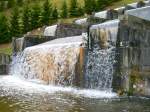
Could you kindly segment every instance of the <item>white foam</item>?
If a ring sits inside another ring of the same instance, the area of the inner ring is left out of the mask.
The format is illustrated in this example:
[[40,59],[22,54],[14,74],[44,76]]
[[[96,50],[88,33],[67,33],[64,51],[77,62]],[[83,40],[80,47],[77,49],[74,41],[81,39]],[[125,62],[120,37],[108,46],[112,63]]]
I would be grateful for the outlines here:
[[100,24],[92,25],[90,29],[104,28],[112,27],[117,26],[118,28],[118,25],[120,21],[121,20],[116,19],[115,20],[111,20]]
[[130,6],[134,8],[137,8],[137,3],[138,5],[137,1],[136,3],[127,4]]
[[107,10],[95,13],[95,15],[94,16],[99,18],[103,18],[106,19],[107,17],[107,11],[105,11]]
[[4,90],[8,93],[7,94],[11,93],[9,94],[13,95],[14,90],[18,91],[18,93],[22,92],[22,94],[27,94],[38,93],[36,94],[41,93],[41,94],[44,93],[53,94],[57,92],[63,92],[71,94],[77,96],[92,98],[112,98],[117,97],[117,94],[115,93],[113,93],[109,91],[101,91],[97,90],[83,89],[84,90],[80,89],[80,90],[75,88],[69,87],[61,87],[49,85],[38,84],[34,82],[35,83],[31,82],[28,82],[24,80],[22,80],[14,76],[1,76],[0,79],[0,88],[6,89]]
[[45,28],[44,32],[44,36],[55,36],[56,31],[57,27],[57,25],[52,25],[54,26],[49,26]]
[[76,24],[81,25],[86,23],[87,22],[87,18],[82,18],[84,19],[79,19],[75,21]]

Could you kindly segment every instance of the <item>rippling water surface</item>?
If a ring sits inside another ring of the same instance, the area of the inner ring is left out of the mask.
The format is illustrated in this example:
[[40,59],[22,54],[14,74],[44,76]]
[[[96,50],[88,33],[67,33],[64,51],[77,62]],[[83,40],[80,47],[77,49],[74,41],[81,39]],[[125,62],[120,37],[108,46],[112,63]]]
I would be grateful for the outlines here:
[[32,82],[26,82],[22,80],[16,78],[12,76],[3,76],[5,77],[0,77],[0,112],[150,112],[150,99],[142,98],[118,98],[116,94],[111,92],[106,91],[86,90],[82,90],[71,88],[58,87],[42,85],[43,84],[36,84]]

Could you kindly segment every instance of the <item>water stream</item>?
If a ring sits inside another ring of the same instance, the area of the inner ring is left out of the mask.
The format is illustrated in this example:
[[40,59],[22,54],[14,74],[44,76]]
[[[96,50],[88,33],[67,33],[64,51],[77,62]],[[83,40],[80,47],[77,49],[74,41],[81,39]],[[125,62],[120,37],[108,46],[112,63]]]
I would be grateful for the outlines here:
[[[86,58],[86,63],[84,77],[84,88],[76,87],[73,85],[76,75],[76,66],[79,60],[81,54],[80,47],[84,48],[86,44],[85,40],[82,36],[70,37],[58,39],[35,46],[30,47],[26,48],[23,52],[18,53],[13,59],[9,76],[0,76],[0,112],[150,112],[150,100],[143,98],[119,98],[116,93],[112,92],[113,67],[115,60],[115,48],[117,33],[118,26],[119,20],[113,21],[96,26],[93,27],[90,32],[94,43],[92,47],[92,50],[88,51]],[[107,35],[102,35],[105,33]]]

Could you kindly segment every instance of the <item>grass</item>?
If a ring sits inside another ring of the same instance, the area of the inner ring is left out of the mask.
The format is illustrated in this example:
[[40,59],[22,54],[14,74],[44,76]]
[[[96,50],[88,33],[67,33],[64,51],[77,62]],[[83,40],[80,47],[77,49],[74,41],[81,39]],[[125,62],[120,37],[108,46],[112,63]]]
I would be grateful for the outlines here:
[[137,2],[142,0],[121,0],[119,1],[114,3],[109,7],[114,8],[121,7],[131,3]]
[[7,43],[5,44],[0,44],[0,53],[8,54],[11,55],[12,53],[11,43]]
[[[112,5],[106,8],[115,8],[119,7],[124,6],[127,4],[140,1],[141,0],[121,0],[119,1],[112,4],[110,4]],[[9,43],[5,44],[0,44],[0,53],[8,54],[12,54],[11,44]],[[58,9],[62,9],[61,8],[64,0],[50,0],[52,4],[52,6],[54,6],[58,8]],[[57,22],[64,23],[72,23],[72,21],[73,21],[78,18],[69,18],[67,19],[59,19],[59,21]],[[12,9],[9,9],[5,11],[5,14],[8,16],[10,16],[11,10]],[[80,5],[81,6],[85,5],[84,4],[84,0],[78,0],[78,2]],[[37,3],[41,5],[42,4],[44,3],[44,0],[38,0]],[[69,7],[69,5],[71,0],[67,0],[67,3]],[[36,3],[33,2],[29,5],[33,5]]]

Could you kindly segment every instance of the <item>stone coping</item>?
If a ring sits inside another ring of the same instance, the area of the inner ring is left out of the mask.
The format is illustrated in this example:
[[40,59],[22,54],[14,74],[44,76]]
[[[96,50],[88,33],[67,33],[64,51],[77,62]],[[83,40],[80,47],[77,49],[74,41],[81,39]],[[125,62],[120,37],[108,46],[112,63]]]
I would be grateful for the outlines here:
[[143,19],[144,20],[150,21],[150,15],[149,17],[150,13],[150,6],[146,6],[148,7],[144,7],[130,10],[126,11],[125,13],[128,17],[131,16],[132,16]]

